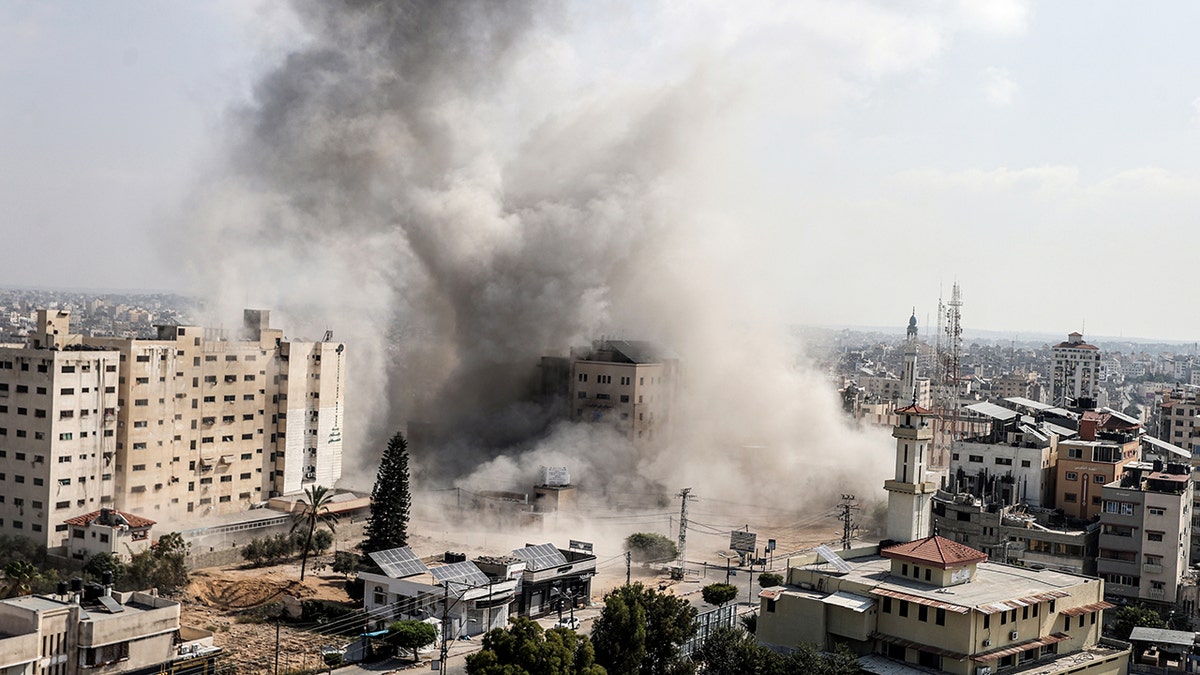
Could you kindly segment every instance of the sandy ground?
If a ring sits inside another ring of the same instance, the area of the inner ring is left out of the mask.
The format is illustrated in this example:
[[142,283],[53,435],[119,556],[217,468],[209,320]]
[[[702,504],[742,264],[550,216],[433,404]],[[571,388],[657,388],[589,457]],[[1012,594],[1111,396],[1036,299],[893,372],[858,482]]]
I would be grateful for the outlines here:
[[[270,603],[280,602],[285,595],[306,599],[319,599],[351,603],[344,589],[344,577],[327,571],[312,572],[312,559],[304,582],[299,582],[299,563],[256,569],[239,566],[216,567],[193,571],[191,584],[182,592],[182,623],[214,631],[214,642],[226,650],[226,659],[238,665],[235,672],[251,674],[274,672],[276,629],[273,623],[238,622],[238,618]],[[518,531],[507,535],[495,530],[451,532],[442,525],[413,520],[410,545],[423,556],[446,551],[466,552],[467,556],[496,553],[530,543],[560,539],[556,533]],[[772,569],[783,570],[787,554],[837,539],[832,522],[810,519],[788,523],[787,519],[750,525],[758,533],[760,546],[770,538],[777,539],[777,552]],[[323,636],[283,626],[279,631],[281,673],[318,665],[320,647],[346,641],[341,638]],[[688,560],[694,565],[709,562],[708,579],[718,580],[727,561],[719,554],[727,552],[728,534],[698,530],[689,537]],[[625,582],[626,573],[623,552],[598,549],[597,574],[593,583],[592,604],[599,605],[606,591]],[[673,591],[676,585],[660,571],[633,565],[632,578]],[[623,528],[628,534],[640,529],[628,524]],[[693,577],[701,572],[691,570]]]

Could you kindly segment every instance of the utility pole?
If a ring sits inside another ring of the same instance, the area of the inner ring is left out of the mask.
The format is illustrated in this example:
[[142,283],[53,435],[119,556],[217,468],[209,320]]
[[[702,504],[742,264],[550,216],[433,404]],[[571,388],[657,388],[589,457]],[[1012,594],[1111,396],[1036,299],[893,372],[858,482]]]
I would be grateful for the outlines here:
[[686,538],[688,521],[687,518],[687,505],[689,500],[695,498],[690,496],[691,488],[683,488],[676,496],[681,498],[681,508],[678,541],[680,567],[679,568],[679,578],[682,579],[684,575],[684,570],[686,563]]
[[281,619],[277,615],[276,620],[275,653],[274,658],[274,671],[275,675],[279,675],[280,644],[280,633]]
[[852,512],[858,510],[859,506],[854,503],[855,495],[851,494],[841,494],[842,503],[838,505],[839,512],[838,519],[843,522],[843,533],[842,540],[843,550],[849,550],[853,536],[857,528],[853,522],[852,517]]
[[625,554],[626,576],[626,586],[630,585],[631,581],[631,552],[626,550]]
[[444,592],[442,616],[442,642],[440,651],[439,672],[444,672],[448,655],[448,606],[449,582],[447,581],[443,583]]

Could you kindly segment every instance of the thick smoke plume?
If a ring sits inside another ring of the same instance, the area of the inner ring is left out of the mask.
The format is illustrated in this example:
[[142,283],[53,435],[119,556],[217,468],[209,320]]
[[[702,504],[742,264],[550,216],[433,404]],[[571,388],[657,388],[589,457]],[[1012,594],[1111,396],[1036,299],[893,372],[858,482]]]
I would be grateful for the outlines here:
[[[294,4],[306,37],[256,85],[252,102],[232,115],[229,161],[197,197],[189,222],[198,277],[209,291],[216,315],[231,316],[241,306],[272,307],[288,331],[333,330],[350,348],[347,485],[368,487],[386,437],[414,421],[439,433],[413,456],[424,479],[488,489],[527,489],[541,464],[564,464],[593,493],[673,491],[685,484],[713,497],[747,497],[790,506],[851,491],[874,496],[891,464],[892,446],[886,435],[854,432],[842,423],[831,385],[799,360],[779,318],[760,314],[759,290],[742,281],[756,260],[739,243],[739,225],[718,202],[757,178],[727,152],[756,107],[785,86],[809,87],[816,107],[841,76],[801,72],[790,82],[762,82],[757,72],[779,67],[797,36],[754,32],[779,17],[736,16],[734,21],[696,27],[671,14],[678,8],[556,7],[537,3],[304,0]],[[658,341],[681,356],[686,376],[673,444],[659,452],[639,454],[609,429],[559,422],[535,396],[538,359],[606,334]],[[849,51],[855,35],[809,34]],[[852,28],[858,19],[834,2],[826,12]],[[822,252],[796,251],[797,264]],[[891,68],[864,60],[866,72]],[[898,43],[895,54],[915,58]],[[803,71],[821,66],[807,58]]]

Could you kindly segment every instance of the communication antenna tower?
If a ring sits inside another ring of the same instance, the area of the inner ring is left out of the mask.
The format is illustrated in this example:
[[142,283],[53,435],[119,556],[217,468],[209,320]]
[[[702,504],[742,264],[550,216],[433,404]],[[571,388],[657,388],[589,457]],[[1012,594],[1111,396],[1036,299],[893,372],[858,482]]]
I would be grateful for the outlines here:
[[945,371],[947,390],[950,399],[948,409],[950,420],[950,438],[949,449],[952,453],[958,439],[961,401],[961,385],[960,374],[962,335],[961,320],[961,311],[962,303],[959,285],[955,282],[952,288],[952,294],[946,312],[946,328],[947,350]]

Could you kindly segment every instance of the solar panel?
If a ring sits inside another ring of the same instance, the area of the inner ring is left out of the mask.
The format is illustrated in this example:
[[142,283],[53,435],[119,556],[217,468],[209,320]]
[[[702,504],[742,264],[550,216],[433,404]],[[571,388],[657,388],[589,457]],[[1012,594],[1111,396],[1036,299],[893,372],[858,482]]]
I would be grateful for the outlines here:
[[110,613],[116,614],[124,611],[124,607],[118,603],[111,596],[100,596],[98,599],[101,605]]
[[853,570],[849,564],[845,561],[836,553],[826,545],[818,545],[814,550],[818,555],[840,572],[847,573]]
[[398,579],[426,572],[428,569],[408,546],[381,551],[368,553],[371,558],[383,571],[387,576]]
[[459,589],[464,590],[469,587],[476,587],[486,585],[491,581],[473,562],[465,561],[431,568],[430,572],[438,582],[454,591]]
[[522,560],[526,561],[530,570],[535,571],[566,565],[567,561],[564,555],[552,544],[535,545],[513,550],[513,555]]

